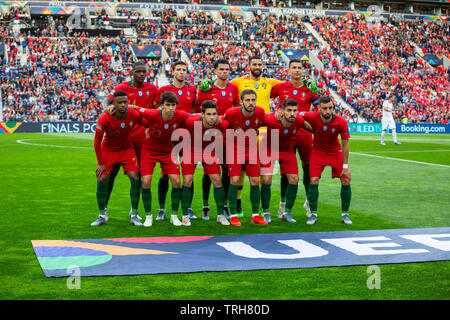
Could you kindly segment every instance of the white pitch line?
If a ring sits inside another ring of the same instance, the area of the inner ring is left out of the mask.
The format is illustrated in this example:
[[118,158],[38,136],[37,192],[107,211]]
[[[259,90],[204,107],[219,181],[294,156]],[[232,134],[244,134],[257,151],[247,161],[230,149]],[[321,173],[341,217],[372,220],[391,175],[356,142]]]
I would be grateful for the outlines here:
[[450,166],[446,165],[431,163],[417,161],[411,160],[402,159],[389,157],[381,156],[374,155],[361,153],[355,152],[351,152],[351,154],[361,155],[362,156],[373,157],[377,158],[393,160],[405,162],[420,164],[434,166],[448,168],[450,168]]
[[394,150],[388,151],[384,150],[382,151],[363,151],[366,153],[412,153],[437,152],[450,152],[450,150]]
[[56,140],[54,139],[22,139],[20,140],[16,140],[17,143],[21,144],[38,146],[49,147],[64,148],[83,149],[89,149],[91,150],[95,148],[90,147],[86,147],[68,146],[54,145],[46,144],[42,144],[25,142],[25,140],[29,141],[32,140]]

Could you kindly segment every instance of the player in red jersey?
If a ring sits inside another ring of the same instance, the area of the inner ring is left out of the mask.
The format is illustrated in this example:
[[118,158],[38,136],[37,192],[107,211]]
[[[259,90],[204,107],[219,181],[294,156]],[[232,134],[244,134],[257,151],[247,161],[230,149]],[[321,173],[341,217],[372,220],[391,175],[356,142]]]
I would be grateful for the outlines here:
[[131,181],[131,188],[130,193],[132,210],[130,220],[131,223],[138,226],[142,225],[137,216],[139,197],[140,182],[139,177],[139,166],[137,157],[131,143],[130,136],[133,128],[139,124],[143,124],[141,116],[137,111],[128,108],[128,100],[126,91],[116,91],[113,96],[113,116],[103,112],[97,122],[94,145],[98,163],[96,171],[97,181],[97,199],[99,211],[99,216],[90,226],[97,226],[105,223],[109,220],[106,210],[106,194],[107,182],[114,166],[122,166]]
[[[213,81],[207,78],[202,81],[199,87],[198,96],[195,105],[197,110],[204,100],[213,100],[217,105],[217,109],[218,115],[222,116],[229,109],[240,105],[240,100],[237,86],[236,86],[229,81],[230,71],[230,67],[229,62],[225,59],[220,59],[214,62],[214,73],[217,78]],[[209,220],[209,198],[211,182],[209,178],[209,175],[205,174],[202,179],[203,201],[202,219]],[[222,181],[225,192],[225,200],[224,213],[226,217],[229,217],[227,202],[227,195],[229,183],[228,169],[227,171],[225,167],[222,171]]]
[[[260,156],[267,155],[268,159],[261,159],[261,200],[264,220],[269,223],[271,222],[270,209],[271,189],[273,169],[277,159],[281,169],[286,175],[288,180],[288,185],[286,199],[286,206],[283,215],[283,219],[291,223],[297,222],[292,217],[291,211],[296,198],[298,186],[298,167],[296,153],[292,143],[291,142],[297,131],[302,128],[311,130],[309,123],[305,122],[302,116],[298,114],[297,103],[294,99],[287,99],[283,101],[282,108],[278,115],[272,114],[266,114],[264,118],[264,123],[267,127],[267,133],[260,142]],[[263,160],[269,160],[267,163]],[[274,137],[271,136],[275,133]]]
[[[147,67],[145,63],[139,60],[138,62],[134,63],[132,69],[132,80],[129,82],[125,82],[121,83],[114,88],[111,94],[110,94],[103,99],[102,104],[105,109],[113,102],[113,93],[122,90],[127,93],[129,105],[135,105],[141,108],[152,108],[157,89],[158,88],[154,85],[145,81],[147,74]],[[133,127],[130,136],[133,146],[139,161],[141,150],[145,140],[145,127],[138,125]],[[116,166],[112,169],[108,183],[107,189],[106,206],[105,211],[107,215],[107,206],[110,194],[113,188],[115,178],[120,168]],[[140,219],[139,214],[138,217]]]
[[[351,199],[351,191],[350,184],[351,176],[348,163],[349,153],[349,145],[348,140],[350,137],[347,121],[343,118],[333,113],[334,107],[331,97],[323,95],[320,99],[319,111],[303,113],[304,119],[309,122],[313,129],[314,136],[310,162],[310,173],[311,181],[308,192],[308,198],[311,211],[311,215],[306,224],[314,224],[317,220],[317,212],[319,192],[318,190],[319,180],[323,171],[326,166],[332,166],[332,178],[340,177],[341,183],[341,197],[342,221],[347,224],[352,224],[348,212]],[[338,138],[339,134],[341,136],[342,148]]]
[[142,148],[140,166],[141,166],[142,188],[142,198],[146,215],[144,226],[151,226],[153,221],[151,209],[151,184],[154,168],[157,163],[160,163],[161,170],[165,172],[170,180],[172,185],[172,191],[171,195],[172,203],[172,212],[170,222],[176,226],[182,225],[178,218],[177,213],[181,197],[180,176],[180,170],[178,162],[172,155],[172,151],[174,143],[171,139],[173,131],[181,127],[185,120],[189,117],[188,113],[177,109],[178,100],[177,95],[172,92],[164,92],[160,97],[160,109],[151,110],[142,108],[138,109],[144,119],[148,121],[149,128],[147,130],[149,137]]
[[[311,110],[311,106],[317,109],[319,102],[319,97],[315,87],[308,88],[309,81],[303,81],[303,64],[301,60],[297,59],[292,59],[289,63],[289,67],[288,71],[290,76],[290,80],[286,82],[276,85],[271,92],[271,97],[274,98],[278,97],[282,106],[284,99],[293,99],[297,101],[298,105],[298,112],[307,112]],[[293,139],[293,143],[299,154],[302,163],[303,173],[303,183],[307,195],[310,182],[309,169],[309,164],[313,141],[311,133],[300,128]],[[286,202],[286,191],[289,183],[286,175],[281,170],[281,200],[277,217],[282,218]],[[308,216],[310,215],[310,210],[308,200],[306,200],[304,206]]]
[[[244,168],[249,179],[250,185],[250,198],[252,206],[252,223],[267,224],[258,213],[260,200],[259,178],[260,174],[257,140],[258,133],[257,129],[263,125],[264,121],[265,112],[263,108],[256,106],[257,97],[256,92],[250,89],[246,89],[241,94],[242,107],[231,108],[225,114],[224,119],[229,122],[229,127],[235,132],[230,135],[231,131],[227,129],[227,165],[229,172],[230,180],[230,184],[228,192],[228,197],[230,213],[230,220],[232,225],[241,226],[236,210],[237,204],[237,196],[241,172]],[[241,144],[244,140],[244,145]]]
[[[182,168],[183,176],[183,186],[181,202],[183,213],[183,224],[190,225],[190,222],[188,210],[191,204],[191,191],[194,173],[198,162],[201,162],[204,170],[204,175],[208,175],[214,186],[214,194],[217,210],[217,222],[226,225],[230,224],[224,214],[225,193],[220,176],[221,171],[220,160],[223,154],[223,132],[228,126],[228,122],[224,120],[220,122],[217,112],[217,107],[216,103],[210,100],[204,100],[201,105],[202,115],[193,115],[187,119],[183,125],[189,132],[190,142],[189,150],[190,154],[183,152]],[[220,148],[220,152],[216,154],[217,148]],[[215,135],[214,142],[211,141]],[[215,149],[211,150],[212,146]]]
[[[170,91],[176,94],[178,99],[178,103],[177,110],[181,110],[190,113],[199,113],[201,110],[194,110],[194,104],[197,94],[197,90],[195,86],[186,82],[187,70],[187,64],[182,61],[177,61],[172,64],[173,82],[170,84],[159,88],[156,94],[155,101],[155,106],[159,105],[159,100],[162,93]],[[169,186],[168,183],[168,177],[163,170],[158,185],[158,197],[160,209],[156,221],[164,220],[165,216],[165,201]],[[190,219],[198,219],[193,213],[191,208],[190,211]]]

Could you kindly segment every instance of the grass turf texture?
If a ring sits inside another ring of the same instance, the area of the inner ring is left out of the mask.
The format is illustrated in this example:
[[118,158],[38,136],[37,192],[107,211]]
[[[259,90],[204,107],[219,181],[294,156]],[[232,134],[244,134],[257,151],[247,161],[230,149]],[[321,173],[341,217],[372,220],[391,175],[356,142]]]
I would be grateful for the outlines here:
[[[274,177],[271,206],[272,224],[265,226],[250,224],[250,201],[243,201],[244,218],[242,227],[222,226],[215,223],[214,199],[210,192],[211,221],[196,220],[191,227],[173,227],[168,220],[157,222],[150,228],[132,226],[127,218],[130,206],[128,178],[119,172],[109,206],[110,219],[107,225],[96,227],[88,226],[97,216],[95,172],[96,163],[92,134],[57,135],[51,134],[1,134],[0,139],[0,156],[2,163],[0,178],[2,182],[0,226],[0,278],[0,299],[297,299],[448,299],[450,295],[450,261],[437,262],[381,265],[381,290],[369,290],[366,285],[368,277],[366,266],[273,270],[193,273],[81,278],[81,290],[69,290],[66,285],[67,278],[45,278],[32,248],[30,240],[47,240],[104,238],[267,233],[304,232],[403,228],[448,227],[450,220],[450,202],[448,188],[450,177],[450,150],[450,139],[450,135],[398,135],[402,145],[393,145],[391,136],[386,137],[387,146],[380,146],[378,135],[351,135],[350,151],[364,154],[351,153],[349,162],[352,174],[352,203],[349,210],[354,225],[345,225],[340,222],[339,180],[331,180],[331,171],[328,167],[323,174],[319,189],[318,224],[308,227],[303,207],[304,191],[301,183],[293,212],[297,224],[288,224],[276,218],[279,200],[279,176]],[[202,204],[200,170],[195,177],[194,211],[200,219]],[[154,218],[156,217],[159,168],[157,167],[152,189]],[[367,156],[367,154],[444,165],[435,166]],[[243,199],[248,199],[249,185],[246,180]],[[140,200],[139,211],[143,217],[143,206]],[[165,207],[170,209],[170,193]],[[18,141],[49,146],[21,144]],[[55,146],[67,146],[80,148],[60,148]]]

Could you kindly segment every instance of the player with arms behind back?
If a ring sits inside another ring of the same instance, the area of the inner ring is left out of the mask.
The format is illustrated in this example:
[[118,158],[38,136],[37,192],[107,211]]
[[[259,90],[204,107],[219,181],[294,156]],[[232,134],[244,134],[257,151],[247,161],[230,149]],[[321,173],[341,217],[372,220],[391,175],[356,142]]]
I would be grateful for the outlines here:
[[388,128],[392,131],[393,141],[394,139],[394,144],[398,145],[402,143],[397,141],[396,128],[396,127],[393,115],[395,97],[396,96],[392,93],[387,100],[386,99],[383,103],[382,121],[381,119],[382,125],[381,141],[380,144],[382,145],[386,145],[384,141],[385,136],[387,128]]

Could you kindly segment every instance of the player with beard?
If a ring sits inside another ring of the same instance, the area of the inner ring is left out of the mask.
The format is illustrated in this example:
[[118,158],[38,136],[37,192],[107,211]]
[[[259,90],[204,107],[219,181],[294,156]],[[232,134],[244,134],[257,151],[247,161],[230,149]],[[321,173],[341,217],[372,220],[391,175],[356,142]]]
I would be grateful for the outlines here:
[[[250,56],[248,65],[250,72],[248,75],[233,79],[231,82],[238,87],[239,95],[245,90],[251,89],[255,91],[257,95],[256,105],[264,109],[265,113],[270,113],[270,101],[272,88],[276,85],[283,82],[277,79],[267,78],[262,76],[263,64],[262,60],[260,56]],[[241,195],[245,176],[245,172],[242,172],[239,184],[238,199],[237,206],[238,218],[243,216],[241,205]],[[259,129],[262,134],[266,129],[263,127]]]
[[[311,225],[317,222],[317,212],[319,192],[318,188],[321,175],[326,166],[332,166],[332,178],[340,178],[341,182],[341,207],[342,211],[341,218],[345,224],[352,224],[348,212],[351,200],[351,189],[350,185],[351,175],[348,163],[349,155],[349,145],[348,141],[350,137],[347,121],[343,118],[333,113],[334,107],[331,97],[327,96],[322,96],[319,101],[319,111],[303,113],[303,117],[312,127],[314,136],[310,162],[310,184],[308,192],[308,199],[311,211],[311,215],[306,223]],[[339,136],[340,134],[342,146],[339,142]]]
[[[281,106],[286,99],[294,99],[298,104],[298,112],[307,112],[317,108],[319,104],[319,97],[317,91],[317,87],[311,79],[304,79],[303,68],[303,64],[301,60],[297,59],[292,59],[289,63],[288,71],[290,76],[290,80],[277,85],[272,90],[271,97],[274,98],[278,97]],[[310,181],[309,172],[309,164],[313,141],[311,133],[299,128],[292,141],[301,159],[303,171],[303,184],[307,195]],[[286,192],[289,182],[285,173],[281,170],[281,199],[278,214],[278,218],[283,218],[286,201]],[[310,210],[308,201],[306,198],[304,205],[308,218],[310,215]]]

